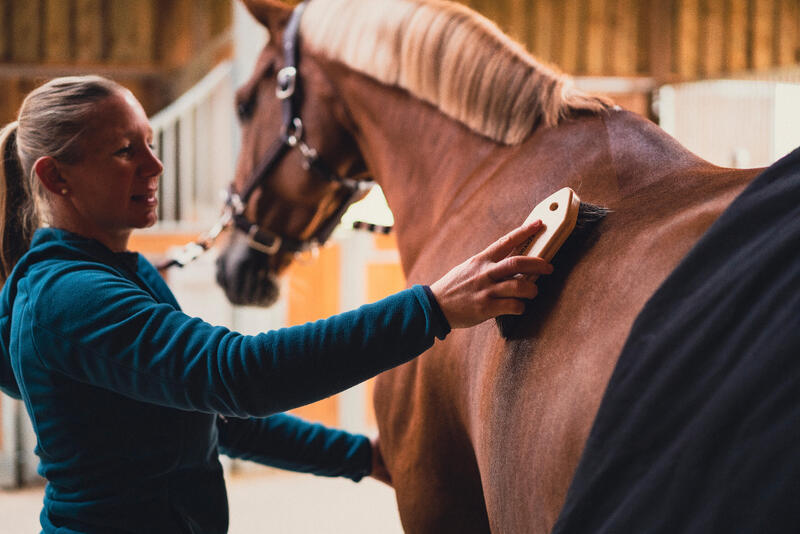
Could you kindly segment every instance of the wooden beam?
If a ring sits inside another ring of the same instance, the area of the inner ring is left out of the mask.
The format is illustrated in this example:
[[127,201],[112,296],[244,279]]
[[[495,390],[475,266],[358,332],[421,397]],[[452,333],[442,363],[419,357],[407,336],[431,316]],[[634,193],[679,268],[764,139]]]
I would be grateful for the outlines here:
[[675,27],[673,15],[676,0],[649,0],[647,4],[648,14],[647,35],[649,39],[648,54],[649,71],[658,84],[666,83],[674,79],[675,49]]
[[212,33],[209,7],[212,0],[193,0],[191,9],[192,17],[190,21],[192,45],[192,52],[195,53],[199,50],[201,50],[211,41]]
[[556,61],[565,72],[576,75],[579,71],[580,46],[585,41],[582,37],[581,24],[581,13],[583,0],[563,0],[561,8],[562,20],[560,31],[560,37],[556,39],[556,48],[558,51],[556,55]]
[[4,125],[16,119],[16,101],[12,99],[13,94],[12,87],[16,85],[16,79],[0,79],[0,124]]
[[74,30],[75,34],[74,51],[75,60],[82,64],[101,63],[105,56],[105,36],[103,20],[104,16],[104,6],[102,0],[75,0],[74,12],[75,22]]
[[537,58],[548,63],[554,61],[552,46],[553,36],[553,0],[538,0],[534,6],[534,14],[532,23],[533,31],[533,51]]
[[231,0],[213,0],[212,5],[211,19],[212,27],[212,38],[228,30],[232,24],[233,6]]
[[589,75],[600,75],[604,74],[604,60],[606,48],[607,26],[606,17],[607,13],[606,8],[606,0],[589,0],[588,7],[588,16],[586,32],[587,36],[587,40],[585,52],[586,58],[586,68],[585,73]]
[[694,79],[698,76],[699,68],[698,42],[699,38],[699,0],[678,0],[677,49],[677,70],[681,79],[688,80]]
[[11,10],[11,2],[8,0],[0,0],[0,63],[8,61],[11,51],[11,29],[12,25]]
[[44,7],[44,60],[49,63],[66,63],[72,59],[72,47],[74,40],[71,33],[72,3],[64,0],[45,0]]
[[110,14],[111,39],[109,53],[109,60],[113,63],[134,63],[145,64],[154,60],[154,46],[153,39],[154,17],[152,0],[115,0],[109,4]]
[[11,61],[20,62],[35,62],[41,60],[41,2],[37,0],[12,0],[12,28]]
[[510,36],[530,50],[528,42],[528,35],[530,16],[530,1],[526,0],[509,0],[507,6],[507,30]]
[[701,6],[701,18],[702,24],[700,36],[700,66],[702,74],[708,77],[720,74],[724,69],[724,54],[725,32],[724,22],[725,0],[704,0]]
[[751,64],[752,69],[763,70],[773,66],[774,48],[773,32],[777,29],[774,26],[774,11],[775,5],[774,0],[753,0],[752,31]]
[[725,33],[725,67],[727,72],[735,73],[740,72],[746,69],[748,65],[748,44],[749,40],[748,17],[748,8],[746,0],[726,0]]
[[168,74],[165,70],[150,65],[138,66],[123,66],[107,65],[98,63],[90,66],[85,65],[69,64],[13,63],[0,64],[0,79],[26,78],[31,79],[47,79],[59,76],[78,76],[90,72],[106,76],[117,77],[140,78],[151,80],[163,77]]
[[615,0],[612,7],[615,11],[615,25],[613,29],[613,44],[606,74],[621,76],[634,76],[637,71],[637,54],[636,47],[638,40],[638,26],[639,4],[638,0]]
[[779,0],[780,5],[777,11],[777,41],[776,45],[777,51],[777,64],[781,66],[786,66],[800,63],[800,56],[797,55],[800,50],[800,38],[798,24],[800,20],[800,7],[797,0]]
[[[191,0],[174,0],[159,6],[159,15],[156,19],[156,33],[158,37],[155,53],[156,60],[163,65],[169,67],[179,66],[188,62],[192,56],[192,43],[191,26],[188,21],[192,21],[193,6]],[[175,20],[187,21],[185,24],[173,24]]]

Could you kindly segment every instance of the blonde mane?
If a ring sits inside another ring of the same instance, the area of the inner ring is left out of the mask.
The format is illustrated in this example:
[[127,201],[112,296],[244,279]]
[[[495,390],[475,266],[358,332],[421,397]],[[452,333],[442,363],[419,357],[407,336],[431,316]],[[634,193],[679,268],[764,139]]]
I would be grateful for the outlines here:
[[319,0],[309,2],[301,23],[301,35],[304,43],[317,53],[341,62],[360,72],[388,85],[399,86],[475,131],[496,141],[508,144],[518,144],[540,125],[551,126],[574,111],[598,112],[610,106],[608,100],[580,92],[572,86],[570,78],[538,62],[517,43],[501,32],[495,24],[461,4],[440,0]]

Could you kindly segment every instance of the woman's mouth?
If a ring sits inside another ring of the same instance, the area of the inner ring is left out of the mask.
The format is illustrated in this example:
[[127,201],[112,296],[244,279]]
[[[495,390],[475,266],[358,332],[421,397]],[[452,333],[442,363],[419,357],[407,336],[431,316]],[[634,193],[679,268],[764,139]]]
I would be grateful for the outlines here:
[[133,201],[137,203],[142,204],[149,206],[153,206],[157,204],[157,198],[154,192],[153,193],[149,193],[138,195],[134,195],[131,197]]

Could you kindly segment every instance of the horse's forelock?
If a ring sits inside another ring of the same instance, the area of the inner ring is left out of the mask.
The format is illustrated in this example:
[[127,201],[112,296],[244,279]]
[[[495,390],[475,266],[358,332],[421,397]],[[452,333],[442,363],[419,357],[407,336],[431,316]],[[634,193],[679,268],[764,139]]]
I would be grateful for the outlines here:
[[539,125],[551,126],[574,111],[598,112],[608,107],[609,101],[579,92],[570,86],[568,77],[534,59],[522,47],[500,31],[494,23],[460,4],[437,0],[327,0],[309,3],[302,21],[302,34],[305,43],[318,53],[343,63],[386,84],[401,87],[477,132],[499,142],[513,144],[521,142]]

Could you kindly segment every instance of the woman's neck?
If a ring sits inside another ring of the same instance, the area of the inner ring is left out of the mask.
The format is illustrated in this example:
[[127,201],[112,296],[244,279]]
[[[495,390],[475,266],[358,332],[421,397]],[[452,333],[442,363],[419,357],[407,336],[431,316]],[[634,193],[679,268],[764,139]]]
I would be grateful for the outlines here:
[[62,213],[58,213],[58,210],[53,210],[51,217],[50,226],[68,231],[86,238],[98,241],[113,252],[127,252],[129,240],[132,230],[111,231],[99,228],[95,225],[89,225],[79,217],[70,214]]

